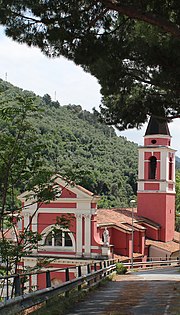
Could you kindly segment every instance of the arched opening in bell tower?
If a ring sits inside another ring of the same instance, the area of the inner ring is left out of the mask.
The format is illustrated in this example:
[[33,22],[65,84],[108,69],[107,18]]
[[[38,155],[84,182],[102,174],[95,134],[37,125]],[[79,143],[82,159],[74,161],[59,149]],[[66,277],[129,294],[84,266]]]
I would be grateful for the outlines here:
[[151,156],[149,160],[149,179],[156,179],[157,162],[157,160],[155,156]]
[[169,160],[169,180],[172,180],[172,176],[173,164],[172,157],[170,157]]

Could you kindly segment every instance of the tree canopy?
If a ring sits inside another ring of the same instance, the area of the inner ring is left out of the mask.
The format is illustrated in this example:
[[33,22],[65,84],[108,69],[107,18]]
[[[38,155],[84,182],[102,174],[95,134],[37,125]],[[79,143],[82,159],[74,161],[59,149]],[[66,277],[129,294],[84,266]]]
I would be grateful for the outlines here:
[[180,31],[179,27],[180,17],[180,4],[178,0],[165,1],[161,0],[136,1],[130,0],[125,2],[118,0],[87,1],[83,0],[63,1],[31,1],[25,0],[5,1],[1,0],[0,24],[5,25],[6,35],[19,42],[39,47],[47,55],[53,57],[62,55],[80,65],[97,78],[102,88],[101,90],[103,97],[101,107],[101,116],[108,124],[112,124],[121,129],[139,127],[146,120],[148,115],[154,114],[158,116],[171,118],[180,117],[180,91],[179,87],[180,77]]

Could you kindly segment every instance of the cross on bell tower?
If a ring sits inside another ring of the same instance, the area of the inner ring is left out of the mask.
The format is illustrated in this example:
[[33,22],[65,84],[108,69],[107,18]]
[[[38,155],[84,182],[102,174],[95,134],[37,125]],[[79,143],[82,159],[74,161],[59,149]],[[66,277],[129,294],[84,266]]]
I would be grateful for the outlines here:
[[138,187],[137,198],[138,202],[137,209],[138,214],[159,224],[160,226],[159,240],[166,242],[170,241],[174,238],[175,218],[175,150],[170,148],[171,138],[167,122],[165,119],[161,119],[153,116],[150,119],[144,138],[144,146],[139,147],[138,179]]

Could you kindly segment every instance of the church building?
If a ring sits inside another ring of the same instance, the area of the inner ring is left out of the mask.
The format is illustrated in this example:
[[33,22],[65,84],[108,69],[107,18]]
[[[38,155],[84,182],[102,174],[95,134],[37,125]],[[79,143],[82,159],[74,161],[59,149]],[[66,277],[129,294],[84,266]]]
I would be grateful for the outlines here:
[[[23,193],[19,198],[23,203],[22,216],[23,220],[22,229],[27,227],[31,221],[30,228],[33,231],[38,231],[42,236],[42,241],[39,242],[38,249],[29,257],[24,258],[23,265],[32,267],[36,265],[38,259],[49,258],[53,259],[49,266],[53,268],[76,265],[80,263],[88,262],[110,258],[117,258],[123,261],[130,261],[133,251],[133,260],[144,261],[151,259],[165,259],[173,257],[177,258],[179,249],[179,233],[175,232],[175,150],[171,148],[171,138],[168,126],[166,120],[160,120],[155,117],[151,117],[144,137],[144,146],[139,147],[138,181],[137,202],[137,208],[101,209],[97,209],[98,196],[78,185],[73,184],[64,180],[59,174],[54,177],[55,184],[59,185],[60,193],[57,199],[49,203],[43,203],[39,205],[26,200],[27,192]],[[53,229],[56,225],[57,219],[63,217],[70,222],[68,228],[58,229]],[[43,287],[41,276],[39,274],[38,279],[34,279],[39,287]]]

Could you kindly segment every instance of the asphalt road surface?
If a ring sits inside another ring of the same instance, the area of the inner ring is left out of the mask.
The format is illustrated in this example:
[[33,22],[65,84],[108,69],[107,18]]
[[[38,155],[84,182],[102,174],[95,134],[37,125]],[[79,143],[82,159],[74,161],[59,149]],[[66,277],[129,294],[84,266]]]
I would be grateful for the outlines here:
[[180,268],[177,267],[173,268],[168,268],[136,272],[123,276],[116,276],[115,281],[110,282],[106,285],[101,287],[97,290],[89,294],[87,299],[76,305],[76,307],[67,315],[169,315],[167,314],[176,315],[180,315]]

